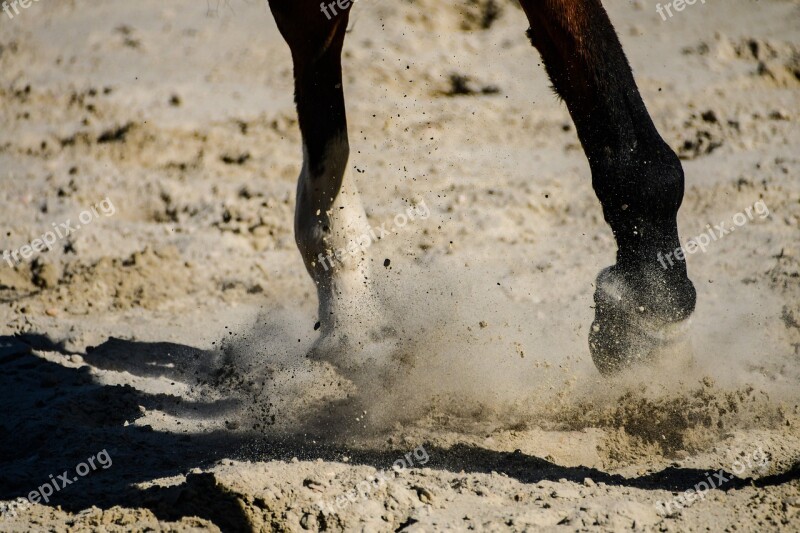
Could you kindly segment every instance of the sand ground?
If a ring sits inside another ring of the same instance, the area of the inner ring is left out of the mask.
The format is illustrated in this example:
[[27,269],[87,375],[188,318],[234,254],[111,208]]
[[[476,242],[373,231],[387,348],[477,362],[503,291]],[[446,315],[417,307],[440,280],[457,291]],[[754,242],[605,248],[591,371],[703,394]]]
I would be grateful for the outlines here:
[[[0,531],[395,530],[800,531],[800,94],[800,1],[707,0],[662,21],[652,0],[605,1],[659,130],[683,159],[688,183],[679,222],[684,241],[723,222],[736,229],[687,259],[700,299],[687,340],[674,359],[695,361],[636,370],[611,381],[599,378],[586,347],[595,275],[613,261],[615,246],[591,187],[589,169],[566,110],[552,93],[519,9],[507,1],[362,0],[354,9],[344,57],[353,171],[372,225],[396,230],[369,249],[385,311],[378,317],[400,332],[408,366],[388,381],[357,388],[328,366],[304,358],[316,334],[316,296],[294,244],[292,214],[301,158],[289,56],[264,2],[108,1],[35,2],[12,19],[0,12],[0,248],[14,251],[67,222],[75,229],[34,258],[0,263],[0,499],[24,497],[66,471],[75,480],[39,503],[0,516]],[[425,205],[430,215],[392,226],[411,201]],[[658,505],[696,488],[697,500],[660,514]],[[82,476],[71,474],[102,452],[112,461]]]

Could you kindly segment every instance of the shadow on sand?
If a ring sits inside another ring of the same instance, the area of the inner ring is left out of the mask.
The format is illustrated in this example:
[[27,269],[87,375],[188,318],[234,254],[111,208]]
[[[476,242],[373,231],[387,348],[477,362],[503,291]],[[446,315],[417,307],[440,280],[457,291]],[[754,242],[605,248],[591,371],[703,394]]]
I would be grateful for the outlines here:
[[[278,439],[226,430],[194,433],[177,425],[174,432],[155,431],[151,427],[129,424],[141,416],[142,409],[159,411],[181,418],[221,419],[234,407],[235,400],[187,401],[178,394],[144,392],[131,385],[104,385],[97,382],[87,365],[77,368],[58,365],[32,353],[36,350],[54,353],[66,358],[74,355],[41,334],[0,338],[0,386],[3,393],[0,405],[0,499],[23,497],[50,479],[106,449],[113,462],[112,467],[95,471],[51,496],[49,503],[73,512],[95,505],[102,508],[116,506],[150,508],[159,519],[177,520],[185,516],[198,516],[212,521],[224,531],[249,531],[250,524],[237,495],[215,481],[213,474],[189,473],[194,469],[207,469],[223,458],[251,461],[287,461],[293,458],[338,461],[344,453],[352,464],[364,464],[380,469],[390,466],[401,450],[363,450],[296,437]],[[628,478],[587,467],[568,467],[518,452],[507,453],[458,444],[447,449],[426,446],[432,460],[425,466],[455,473],[462,471],[474,473],[502,472],[524,483],[564,479],[580,483],[587,477],[606,484],[649,490],[685,491],[706,478],[705,470],[670,468],[644,476]],[[214,367],[215,354],[180,344],[135,342],[112,339],[80,356],[92,367],[123,372],[142,377],[162,377],[179,382],[184,381],[188,367],[204,372]],[[796,465],[791,471],[755,481],[758,486],[781,484],[800,478],[800,471]],[[184,482],[165,488],[136,486],[160,478],[185,475]],[[723,489],[730,490],[752,482],[732,476]]]

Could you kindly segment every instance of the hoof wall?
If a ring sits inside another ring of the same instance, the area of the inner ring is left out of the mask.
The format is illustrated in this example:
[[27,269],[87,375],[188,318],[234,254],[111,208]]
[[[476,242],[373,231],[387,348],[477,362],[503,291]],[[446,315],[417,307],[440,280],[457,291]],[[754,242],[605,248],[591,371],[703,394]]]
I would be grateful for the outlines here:
[[595,319],[592,324],[589,336],[590,351],[595,364],[602,375],[612,375],[634,365],[656,363],[665,351],[679,346],[686,339],[690,323],[689,319],[670,321],[660,318],[644,304],[637,301],[637,295],[628,285],[623,278],[610,267],[602,271],[598,277],[595,295]]

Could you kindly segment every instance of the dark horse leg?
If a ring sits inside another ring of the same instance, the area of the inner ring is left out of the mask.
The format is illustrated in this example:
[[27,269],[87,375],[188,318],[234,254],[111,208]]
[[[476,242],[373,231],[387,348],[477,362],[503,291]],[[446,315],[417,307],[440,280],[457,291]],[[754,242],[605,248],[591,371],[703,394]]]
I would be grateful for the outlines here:
[[316,285],[319,307],[320,337],[309,354],[311,358],[327,360],[342,370],[355,369],[364,365],[376,367],[382,365],[390,355],[391,340],[382,324],[383,310],[374,293],[370,264],[362,243],[372,234],[359,195],[348,169],[349,148],[341,60],[350,8],[336,10],[327,17],[321,10],[319,0],[270,0],[269,4],[279,29],[290,48],[294,67],[295,99],[303,145],[303,165],[298,181],[295,216],[295,238],[306,268]]
[[662,259],[680,247],[676,219],[684,191],[684,175],[679,159],[659,135],[643,102],[619,40],[600,0],[522,0],[521,4],[530,22],[529,37],[540,53],[555,89],[567,105],[591,168],[593,187],[601,203],[605,219],[612,229],[618,246],[616,264],[601,271],[597,279],[595,318],[589,338],[592,356],[601,373],[610,374],[634,362],[648,359],[693,312],[696,300],[695,289],[688,278],[685,261],[676,259],[668,262]]
[[[599,0],[520,0],[530,22],[529,37],[542,56],[556,90],[566,103],[591,166],[593,185],[618,244],[616,264],[599,273],[595,295],[596,313],[589,340],[593,359],[602,373],[612,373],[631,363],[648,358],[693,311],[696,297],[683,260],[663,261],[679,247],[676,218],[683,196],[683,173],[679,160],[659,135],[643,103],[615,31]],[[332,251],[344,248],[356,237],[367,232],[366,218],[353,184],[345,176],[349,152],[341,72],[341,54],[350,7],[328,18],[314,0],[269,0],[280,31],[291,49],[294,65],[296,101],[304,148],[304,162],[298,184],[295,234],[306,267],[317,285],[322,347],[315,354],[350,353],[369,344],[371,337],[355,333],[375,331],[373,319],[381,314],[372,292],[369,265],[364,255],[342,266],[330,259]]]

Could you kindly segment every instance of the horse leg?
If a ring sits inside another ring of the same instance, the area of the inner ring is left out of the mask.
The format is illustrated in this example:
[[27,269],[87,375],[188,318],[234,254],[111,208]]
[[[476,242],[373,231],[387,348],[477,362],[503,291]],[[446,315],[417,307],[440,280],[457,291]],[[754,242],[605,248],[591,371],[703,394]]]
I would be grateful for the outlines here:
[[295,217],[295,238],[306,268],[315,283],[318,292],[320,337],[309,356],[328,360],[338,366],[345,364],[344,358],[374,333],[374,321],[382,316],[371,287],[372,280],[364,240],[370,238],[370,228],[355,185],[347,172],[349,151],[341,66],[341,55],[350,9],[342,10],[330,18],[323,16],[318,3],[313,0],[270,0],[270,7],[282,35],[290,47],[294,68],[295,98],[303,144],[303,165],[298,181]]
[[616,264],[601,271],[597,279],[595,295],[595,319],[589,336],[590,348],[595,365],[604,374],[613,373],[636,361],[649,359],[661,345],[670,342],[670,334],[679,331],[695,308],[696,292],[687,275],[685,260],[674,255],[680,246],[676,218],[684,193],[684,175],[679,159],[659,135],[643,102],[619,40],[600,0],[522,0],[521,4],[530,22],[529,37],[541,55],[555,89],[567,105],[591,168],[593,187],[601,203],[605,220],[610,226],[617,242]]

